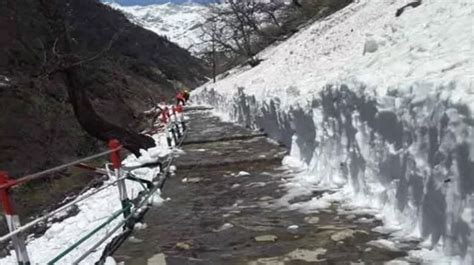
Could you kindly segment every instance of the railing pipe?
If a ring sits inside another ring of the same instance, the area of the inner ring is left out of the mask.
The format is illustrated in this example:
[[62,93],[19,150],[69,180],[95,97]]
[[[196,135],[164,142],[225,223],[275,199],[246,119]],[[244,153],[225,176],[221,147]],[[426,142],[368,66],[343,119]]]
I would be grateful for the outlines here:
[[[101,187],[94,191],[86,195],[82,196],[81,196],[70,202],[53,211],[48,213],[43,216],[32,221],[20,227],[19,227],[14,231],[0,237],[0,243],[10,239],[11,238],[15,235],[24,232],[32,227],[37,224],[41,222],[46,220],[54,215],[66,210],[76,204],[96,194],[101,191],[106,189],[116,184],[119,180],[116,180],[106,185]],[[126,177],[122,177],[121,179],[126,179]]]
[[[8,228],[10,232],[13,232],[21,225],[20,222],[19,216],[15,214],[13,208],[10,197],[9,190],[9,186],[4,188],[0,188],[0,199],[3,207]],[[24,238],[22,234],[19,233],[11,236],[12,242],[15,252],[17,259],[18,264],[23,265],[31,264],[30,262]],[[13,181],[8,177],[8,173],[2,171],[0,174],[0,184],[6,185]]]
[[117,146],[113,149],[108,150],[95,155],[94,155],[84,158],[65,164],[49,169],[23,177],[19,179],[16,179],[8,181],[8,183],[0,184],[0,189],[9,188],[15,186],[20,185],[33,180],[48,177],[44,175],[51,173],[56,172],[61,170],[81,163],[101,157],[118,151],[122,148],[119,144],[118,146]]

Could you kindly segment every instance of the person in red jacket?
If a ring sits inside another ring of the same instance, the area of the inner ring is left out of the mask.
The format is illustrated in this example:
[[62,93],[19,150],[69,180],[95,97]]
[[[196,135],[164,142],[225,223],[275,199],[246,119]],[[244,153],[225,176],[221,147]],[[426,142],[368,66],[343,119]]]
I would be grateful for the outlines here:
[[160,121],[163,125],[167,125],[170,117],[169,110],[169,108],[165,105],[167,104],[163,104],[160,108],[161,109],[160,116]]
[[190,94],[189,93],[187,90],[182,90],[184,91],[179,91],[177,95],[176,94],[177,105],[182,105],[184,106],[189,99]]

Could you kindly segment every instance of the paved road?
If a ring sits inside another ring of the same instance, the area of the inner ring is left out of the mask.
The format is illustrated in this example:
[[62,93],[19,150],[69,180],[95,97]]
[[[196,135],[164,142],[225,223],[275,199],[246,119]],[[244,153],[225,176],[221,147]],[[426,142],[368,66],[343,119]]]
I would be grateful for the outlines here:
[[[148,228],[135,231],[132,237],[115,253],[114,258],[119,262],[132,265],[139,264],[167,264],[171,265],[196,264],[246,264],[250,265],[269,264],[347,264],[354,262],[380,263],[405,255],[403,251],[392,251],[367,245],[367,241],[386,237],[370,230],[380,223],[355,223],[353,218],[336,215],[336,204],[324,212],[316,214],[307,214],[291,210],[281,206],[276,202],[286,193],[282,181],[292,177],[294,173],[290,170],[281,166],[281,160],[287,151],[266,138],[261,134],[230,123],[224,123],[207,111],[202,110],[189,113],[190,121],[190,129],[181,155],[176,162],[177,172],[165,185],[162,196],[172,198],[161,206],[150,210],[145,219]],[[292,203],[312,199],[311,195],[292,200]],[[296,224],[298,229],[291,229]],[[313,196],[321,195],[315,192]]]

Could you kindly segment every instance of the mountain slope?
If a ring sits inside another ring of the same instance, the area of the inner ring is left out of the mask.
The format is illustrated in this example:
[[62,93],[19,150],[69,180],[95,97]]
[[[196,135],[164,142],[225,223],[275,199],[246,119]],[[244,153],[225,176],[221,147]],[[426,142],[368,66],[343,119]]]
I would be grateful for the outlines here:
[[[187,52],[164,38],[131,23],[120,13],[94,0],[40,1],[31,2],[27,0],[12,1],[0,0],[0,26],[3,30],[0,53],[0,74],[4,82],[0,89],[0,101],[4,109],[0,115],[0,146],[3,151],[0,155],[0,169],[9,171],[13,176],[39,170],[79,156],[83,156],[95,151],[100,146],[92,139],[85,135],[75,120],[68,102],[65,76],[60,72],[47,75],[51,70],[68,64],[68,60],[81,60],[97,57],[80,64],[79,75],[98,113],[110,121],[124,127],[133,128],[140,122],[137,118],[140,112],[149,106],[152,98],[158,102],[162,97],[171,98],[175,95],[175,86],[194,87],[202,81],[206,70],[201,63]],[[70,54],[66,52],[63,42],[68,34],[72,41]],[[29,166],[24,166],[25,161],[29,162]]]
[[122,11],[132,22],[156,33],[162,36],[166,36],[170,40],[176,43],[180,46],[195,53],[199,52],[203,48],[199,47],[201,31],[198,26],[205,21],[205,16],[208,11],[207,7],[197,4],[183,4],[181,5],[169,3],[160,5],[134,6],[122,6],[113,2],[110,6],[115,9]]

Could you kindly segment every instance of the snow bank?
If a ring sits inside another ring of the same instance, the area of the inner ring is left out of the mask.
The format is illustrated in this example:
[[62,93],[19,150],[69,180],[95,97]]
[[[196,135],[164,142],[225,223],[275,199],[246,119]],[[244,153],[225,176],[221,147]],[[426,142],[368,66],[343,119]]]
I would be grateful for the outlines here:
[[306,28],[284,43],[266,50],[259,55],[265,61],[253,68],[237,68],[216,83],[204,85],[193,94],[193,101],[212,105],[221,116],[257,129],[263,129],[274,139],[291,148],[291,157],[284,161],[293,166],[299,161],[305,171],[288,184],[290,193],[307,192],[309,187],[337,191],[318,203],[312,201],[297,207],[317,210],[325,201],[340,200],[349,211],[373,213],[385,223],[378,231],[390,232],[396,240],[419,238],[423,242],[421,251],[410,252],[412,257],[429,263],[442,262],[437,256],[448,256],[449,262],[469,264],[474,263],[474,152],[473,133],[474,89],[473,84],[474,36],[472,32],[473,2],[469,0],[442,1],[426,0],[420,7],[407,9],[400,17],[395,17],[396,10],[410,1],[377,1],[359,0],[333,15]]

